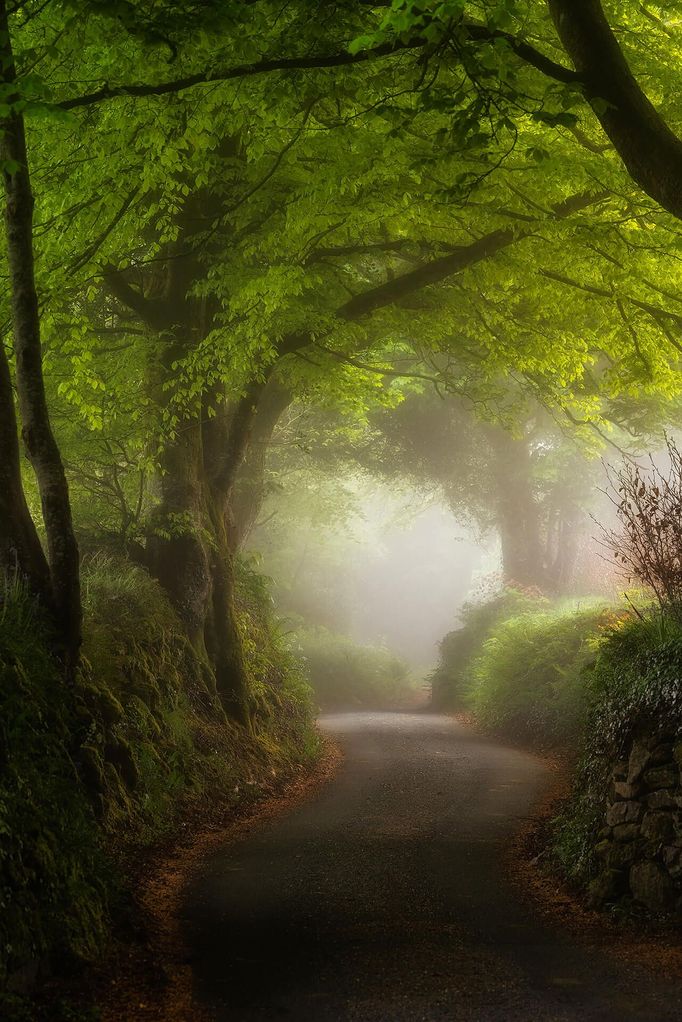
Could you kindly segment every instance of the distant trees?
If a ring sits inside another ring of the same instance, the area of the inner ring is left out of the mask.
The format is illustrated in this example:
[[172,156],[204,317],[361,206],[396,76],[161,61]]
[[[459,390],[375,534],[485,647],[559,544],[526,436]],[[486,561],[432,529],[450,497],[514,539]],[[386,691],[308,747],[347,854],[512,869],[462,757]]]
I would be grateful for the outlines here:
[[1,79],[6,111],[0,122],[0,162],[4,181],[5,203],[4,218],[17,389],[23,441],[38,483],[47,544],[47,565],[41,551],[37,533],[29,514],[19,472],[16,422],[4,350],[0,355],[0,383],[4,420],[2,429],[7,490],[0,500],[2,544],[3,554],[0,565],[20,575],[53,619],[58,649],[70,676],[75,669],[80,649],[82,609],[80,600],[79,553],[72,521],[68,486],[61,455],[54,435],[47,404],[43,374],[39,300],[35,280],[33,236],[33,215],[34,207],[23,114],[25,102],[17,76],[6,1],[0,0],[0,57]]

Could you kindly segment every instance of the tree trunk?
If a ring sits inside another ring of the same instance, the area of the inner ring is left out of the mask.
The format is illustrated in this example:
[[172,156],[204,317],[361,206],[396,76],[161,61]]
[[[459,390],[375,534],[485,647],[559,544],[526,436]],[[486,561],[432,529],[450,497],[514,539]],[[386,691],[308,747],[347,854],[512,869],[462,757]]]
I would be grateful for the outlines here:
[[52,598],[48,564],[26,501],[22,481],[17,425],[9,366],[3,345],[0,341],[0,575],[9,578],[17,577],[25,582],[31,592],[38,600],[52,612]]
[[[23,118],[15,109],[1,121],[2,138],[0,146],[6,197],[5,222],[9,264],[17,388],[22,425],[22,435],[38,484],[46,533],[54,613],[60,647],[68,674],[75,670],[81,642],[81,610],[78,548],[73,528],[67,481],[59,450],[50,423],[43,378],[38,295],[35,284],[33,242],[33,200],[28,163]],[[13,86],[17,83],[5,0],[0,0],[0,49],[3,83]],[[7,96],[5,101],[12,106],[13,97]]]
[[232,527],[231,542],[235,550],[241,548],[248,538],[256,522],[266,494],[265,475],[267,453],[276,427],[282,415],[293,399],[290,390],[276,378],[272,377],[265,388],[254,419],[248,450],[236,479],[232,501]]
[[197,416],[180,422],[174,439],[166,444],[160,456],[160,502],[152,517],[147,535],[147,564],[151,573],[162,585],[182,621],[189,639],[199,656],[206,658],[203,633],[207,605],[210,595],[210,572],[206,525],[206,505],[203,485],[201,425]]
[[546,0],[563,46],[583,79],[585,92],[606,134],[613,144],[631,177],[646,193],[677,218],[682,218],[682,142],[663,119],[636,80],[604,13],[600,0]]
[[494,460],[495,482],[497,498],[497,523],[502,549],[502,563],[505,580],[511,584],[544,588],[546,583],[542,549],[540,514],[533,492],[530,451],[526,441],[516,439],[503,429],[494,426],[490,431]]
[[242,723],[249,726],[251,683],[235,603],[235,550],[232,499],[236,479],[249,446],[252,427],[267,381],[267,377],[252,381],[231,411],[225,409],[223,414],[202,417],[204,440],[204,483],[210,520],[212,541],[210,562],[211,600],[206,615],[205,628],[206,644],[214,667],[218,689],[227,712]]
[[246,726],[250,726],[251,712],[250,700],[251,692],[251,681],[244,653],[244,646],[235,603],[235,574],[234,555],[229,543],[227,523],[220,497],[216,495],[210,503],[213,542],[209,567],[210,573],[210,605],[206,608],[204,629],[205,641],[215,674],[216,685],[224,707],[229,716]]

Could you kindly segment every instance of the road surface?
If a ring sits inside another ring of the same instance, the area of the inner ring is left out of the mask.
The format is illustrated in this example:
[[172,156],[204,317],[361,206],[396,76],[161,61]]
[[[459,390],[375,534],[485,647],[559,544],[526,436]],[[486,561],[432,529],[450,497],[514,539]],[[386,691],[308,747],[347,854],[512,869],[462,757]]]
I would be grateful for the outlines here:
[[580,946],[538,919],[528,899],[505,877],[504,856],[510,838],[548,782],[546,769],[538,759],[480,737],[447,717],[427,714],[357,714],[324,717],[323,726],[340,740],[346,757],[337,775],[315,798],[283,816],[255,826],[250,834],[213,854],[185,897],[183,924],[195,977],[196,998],[218,1022],[437,1022],[520,1022],[573,1020],[613,1022],[682,1020],[682,995],[666,981]]

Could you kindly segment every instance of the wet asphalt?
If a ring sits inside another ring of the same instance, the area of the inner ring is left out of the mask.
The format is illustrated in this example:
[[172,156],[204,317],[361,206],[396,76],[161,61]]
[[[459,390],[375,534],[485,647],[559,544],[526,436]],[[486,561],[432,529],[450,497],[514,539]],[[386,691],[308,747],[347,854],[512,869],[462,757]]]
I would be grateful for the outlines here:
[[617,957],[580,945],[536,916],[530,898],[508,878],[504,862],[509,843],[548,784],[547,768],[535,757],[484,739],[447,717],[427,714],[354,713],[323,717],[322,726],[338,739],[346,756],[337,774],[315,797],[285,815],[254,826],[251,833],[213,854],[187,892],[181,918],[195,978],[196,1001],[218,1022],[493,1022],[597,1022],[682,1020],[682,988],[640,967],[619,965]]

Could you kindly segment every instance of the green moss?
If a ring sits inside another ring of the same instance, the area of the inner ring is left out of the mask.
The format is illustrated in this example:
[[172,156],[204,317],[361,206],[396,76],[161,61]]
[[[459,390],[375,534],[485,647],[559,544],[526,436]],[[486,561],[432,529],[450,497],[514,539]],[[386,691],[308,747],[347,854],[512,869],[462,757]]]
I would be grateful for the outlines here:
[[585,888],[599,870],[594,854],[595,838],[603,819],[612,766],[624,757],[634,737],[641,733],[673,739],[682,732],[682,626],[676,618],[651,609],[644,619],[635,617],[623,618],[605,637],[592,664],[583,673],[587,699],[587,716],[580,742],[581,753],[571,795],[554,824],[553,846],[556,857],[564,873]]
[[84,565],[85,625],[82,671],[73,689],[65,688],[47,649],[44,624],[21,591],[9,593],[0,616],[0,985],[11,979],[16,991],[40,963],[63,959],[90,960],[99,954],[111,929],[112,907],[124,893],[118,864],[124,854],[153,841],[172,828],[185,807],[198,799],[253,798],[277,776],[285,776],[317,755],[318,741],[313,728],[309,693],[299,664],[274,620],[265,585],[245,569],[241,578],[240,615],[255,685],[258,711],[253,735],[229,724],[163,593],[144,571],[122,561],[99,557]]

